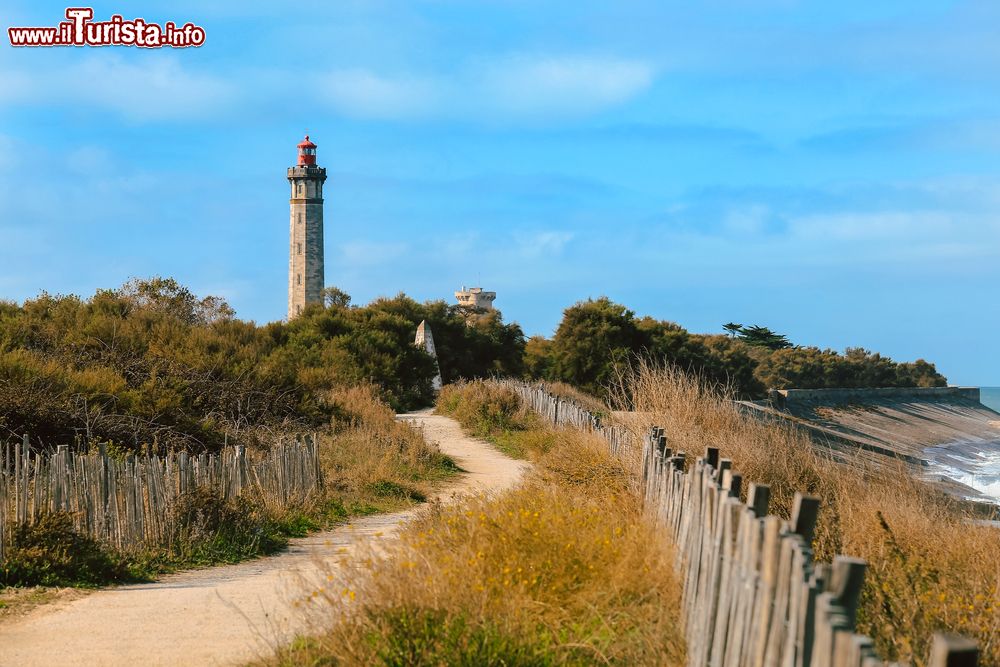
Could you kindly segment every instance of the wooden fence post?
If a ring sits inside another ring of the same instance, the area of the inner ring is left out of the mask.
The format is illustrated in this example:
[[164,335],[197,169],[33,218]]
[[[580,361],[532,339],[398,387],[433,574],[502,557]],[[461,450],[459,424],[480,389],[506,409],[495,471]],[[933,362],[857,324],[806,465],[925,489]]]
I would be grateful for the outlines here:
[[747,504],[753,510],[756,517],[761,518],[767,516],[770,497],[770,486],[751,483],[748,492]]
[[937,633],[933,636],[931,654],[928,667],[977,667],[978,661],[978,647],[975,641],[961,636],[942,633]]
[[705,458],[705,463],[714,470],[718,468],[719,460],[719,449],[716,447],[706,447]]
[[813,538],[820,502],[818,498],[811,496],[806,496],[797,492],[794,497],[791,519],[791,528],[793,532],[801,536],[807,545],[811,545]]
[[836,603],[843,607],[853,629],[855,625],[859,600],[863,584],[866,567],[866,562],[861,559],[838,555],[834,558],[832,573],[832,579],[830,589],[836,597]]

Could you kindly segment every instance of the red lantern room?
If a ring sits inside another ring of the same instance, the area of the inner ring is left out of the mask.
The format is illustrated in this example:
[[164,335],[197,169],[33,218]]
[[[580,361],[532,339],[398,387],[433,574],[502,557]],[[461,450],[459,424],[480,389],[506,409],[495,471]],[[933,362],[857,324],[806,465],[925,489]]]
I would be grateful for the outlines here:
[[310,141],[309,137],[307,134],[303,141],[297,145],[298,151],[298,165],[310,165],[314,166],[316,163],[316,144]]

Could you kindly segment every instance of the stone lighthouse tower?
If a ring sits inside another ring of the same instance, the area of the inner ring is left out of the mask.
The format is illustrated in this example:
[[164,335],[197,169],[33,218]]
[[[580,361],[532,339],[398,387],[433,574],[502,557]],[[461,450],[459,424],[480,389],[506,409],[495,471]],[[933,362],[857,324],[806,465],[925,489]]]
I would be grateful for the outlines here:
[[296,318],[308,304],[322,303],[324,284],[323,198],[323,184],[326,179],[326,169],[316,165],[316,146],[306,135],[304,140],[298,144],[297,164],[287,169],[287,178],[291,186],[290,211],[290,247],[288,305],[288,319]]

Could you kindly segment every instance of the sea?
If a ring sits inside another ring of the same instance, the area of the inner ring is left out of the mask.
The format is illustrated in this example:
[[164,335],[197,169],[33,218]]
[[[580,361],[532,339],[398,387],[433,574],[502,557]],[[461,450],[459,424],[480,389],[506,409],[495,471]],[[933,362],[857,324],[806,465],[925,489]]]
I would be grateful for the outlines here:
[[[996,440],[988,442],[979,442],[962,441],[925,449],[925,455],[929,464],[928,476],[935,477],[944,476],[959,482],[974,489],[980,494],[979,500],[988,499],[1000,505],[1000,429]],[[980,402],[987,407],[1000,413],[1000,387],[981,387]],[[1000,414],[997,419],[1000,423]]]
[[995,411],[1000,412],[1000,387],[981,387],[981,393],[980,402]]

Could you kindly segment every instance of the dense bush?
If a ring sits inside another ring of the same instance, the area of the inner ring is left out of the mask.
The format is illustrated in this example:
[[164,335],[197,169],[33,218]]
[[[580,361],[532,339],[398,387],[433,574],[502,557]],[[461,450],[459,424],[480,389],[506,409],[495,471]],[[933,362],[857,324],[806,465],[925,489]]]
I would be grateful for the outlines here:
[[715,387],[723,386],[743,398],[763,397],[766,388],[889,387],[942,386],[947,382],[931,363],[921,360],[911,363],[897,363],[887,357],[858,348],[850,348],[843,354],[815,348],[792,347],[785,337],[761,326],[743,327],[732,323],[724,326],[731,336],[693,334],[676,324],[647,317],[637,318],[632,311],[603,297],[578,303],[567,309],[552,340],[534,337],[528,341],[525,357],[525,375],[529,378],[564,381],[602,397],[613,382],[617,371],[640,357],[667,364],[694,374]]
[[946,379],[938,373],[933,365],[923,360],[910,363],[897,363],[886,357],[860,348],[850,348],[842,355],[830,350],[822,350],[811,346],[778,350],[762,356],[756,374],[767,386],[775,388],[899,387],[923,387],[946,386]]
[[755,362],[747,345],[733,341],[723,336],[704,336],[691,334],[677,324],[646,317],[637,319],[632,311],[603,297],[578,303],[567,309],[550,345],[534,342],[531,348],[535,355],[529,368],[541,372],[534,377],[565,381],[595,395],[603,396],[608,386],[613,382],[616,369],[628,364],[637,356],[646,356],[669,362],[684,370],[696,373],[715,383],[734,386],[741,396],[761,395],[764,388],[754,375]]
[[427,498],[436,483],[456,472],[455,464],[434,445],[425,441],[421,433],[395,418],[395,412],[381,400],[375,386],[363,383],[331,390],[324,398],[336,414],[330,426],[317,433],[319,463],[324,483],[307,498],[286,500],[251,485],[242,496],[226,499],[217,487],[199,486],[178,496],[166,509],[163,518],[166,527],[164,539],[149,539],[141,546],[122,553],[109,544],[75,532],[70,514],[47,514],[30,523],[13,527],[13,537],[4,561],[0,563],[0,585],[98,585],[129,579],[146,579],[174,568],[235,562],[276,551],[286,545],[289,537],[302,537],[311,530],[330,527],[353,516],[404,509]]
[[235,319],[229,306],[214,297],[200,299],[171,279],[133,281],[116,290],[101,290],[89,299],[44,294],[21,305],[0,302],[0,438],[17,437],[26,432],[43,443],[110,442],[123,449],[156,448],[217,449],[226,441],[267,444],[277,433],[324,423],[335,409],[323,397],[334,387],[370,382],[378,386],[382,398],[397,410],[431,403],[434,360],[412,344],[417,323],[426,319],[432,327],[444,380],[522,373],[524,340],[519,326],[503,324],[498,312],[471,316],[441,301],[420,304],[403,295],[354,308],[342,292],[325,307],[314,306],[292,321],[260,325]]
[[130,579],[130,574],[122,559],[91,538],[75,532],[71,517],[64,513],[45,514],[32,524],[22,524],[15,527],[11,547],[5,560],[0,563],[0,586],[67,585],[91,586]]
[[218,489],[210,487],[199,487],[180,496],[172,511],[171,522],[175,529],[171,542],[172,558],[189,564],[204,565],[223,562],[234,563],[261,554],[272,553],[285,546],[290,530],[261,506],[245,497],[226,500]]

